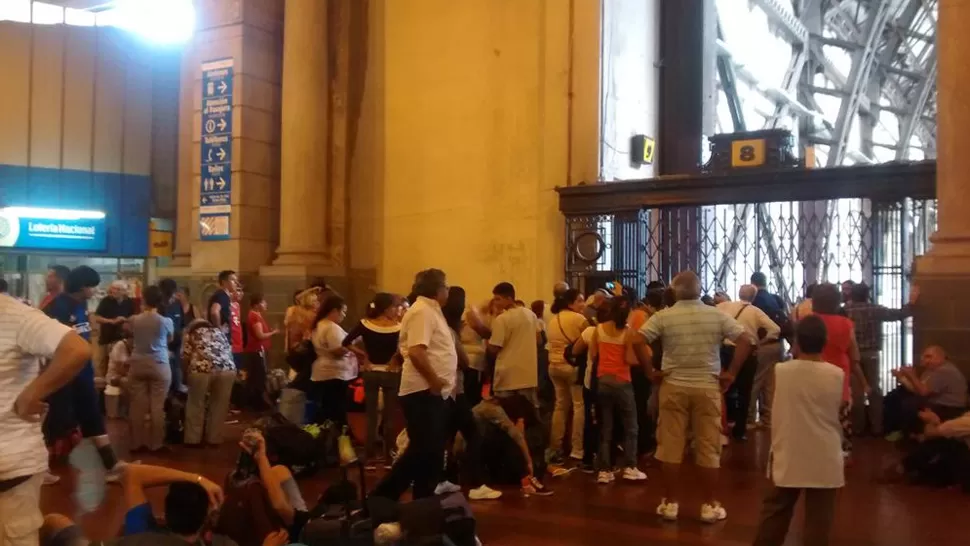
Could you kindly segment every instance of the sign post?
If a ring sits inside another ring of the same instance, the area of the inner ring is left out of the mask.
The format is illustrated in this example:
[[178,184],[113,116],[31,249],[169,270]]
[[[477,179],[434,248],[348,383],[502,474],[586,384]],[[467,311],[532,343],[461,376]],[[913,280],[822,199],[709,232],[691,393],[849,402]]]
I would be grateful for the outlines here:
[[230,239],[230,225],[232,176],[232,121],[233,99],[233,58],[202,63],[201,178],[200,191],[200,239],[205,241]]

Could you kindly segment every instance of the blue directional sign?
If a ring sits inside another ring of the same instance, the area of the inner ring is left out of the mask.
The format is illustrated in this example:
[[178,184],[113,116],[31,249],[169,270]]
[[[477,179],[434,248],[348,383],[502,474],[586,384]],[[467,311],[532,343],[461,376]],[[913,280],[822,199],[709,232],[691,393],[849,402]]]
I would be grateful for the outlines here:
[[200,218],[201,240],[224,240],[230,237],[230,225],[232,178],[232,132],[233,88],[233,59],[229,58],[202,63],[202,100]]

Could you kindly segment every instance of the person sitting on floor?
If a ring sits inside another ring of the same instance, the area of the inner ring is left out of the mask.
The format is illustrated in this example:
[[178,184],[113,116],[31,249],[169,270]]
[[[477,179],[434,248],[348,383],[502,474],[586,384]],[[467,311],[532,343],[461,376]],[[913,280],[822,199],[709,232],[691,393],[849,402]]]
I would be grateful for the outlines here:
[[119,403],[107,413],[109,417],[120,417],[127,414],[128,379],[129,367],[128,363],[133,347],[133,338],[130,328],[125,327],[123,339],[114,343],[110,349],[105,379],[108,385],[105,390],[106,404],[110,396],[115,396]]
[[946,353],[942,347],[934,345],[924,349],[920,362],[925,371],[919,376],[912,367],[899,368],[894,374],[906,388],[916,395],[903,411],[904,432],[915,434],[922,430],[923,424],[917,413],[920,409],[926,408],[931,410],[943,421],[958,417],[967,411],[968,393],[967,379],[957,367],[947,360]]
[[536,477],[545,475],[544,447],[542,443],[543,432],[536,409],[528,398],[518,394],[502,398],[488,397],[471,409],[482,436],[482,460],[489,478],[497,483],[518,480],[524,494],[549,495],[553,493]]
[[217,529],[242,546],[261,543],[262,537],[271,535],[281,524],[295,541],[303,533],[303,529],[309,520],[307,505],[291,472],[283,465],[272,466],[267,455],[265,438],[257,429],[249,429],[244,432],[242,440],[239,444],[241,451],[236,467],[226,480],[225,494],[226,504],[231,508],[220,513]]
[[958,485],[966,492],[970,494],[970,412],[944,422],[935,412],[925,409],[919,412],[919,416],[925,426],[923,434],[919,437],[919,441],[903,459],[896,472],[914,482],[939,487]]
[[[223,503],[224,497],[222,488],[202,476],[162,467],[128,463],[123,474],[124,504],[127,510],[121,537],[99,543],[120,546],[147,544],[158,546],[179,546],[205,544],[212,546],[235,546],[235,542],[221,535],[208,536],[208,525],[212,515]],[[45,519],[41,533],[43,546],[77,546],[90,544],[84,539],[78,526],[66,516],[51,513]],[[164,525],[156,519],[146,495],[146,489],[168,484],[168,491],[165,498]],[[266,537],[262,546],[283,546],[289,543],[287,531],[279,530]]]

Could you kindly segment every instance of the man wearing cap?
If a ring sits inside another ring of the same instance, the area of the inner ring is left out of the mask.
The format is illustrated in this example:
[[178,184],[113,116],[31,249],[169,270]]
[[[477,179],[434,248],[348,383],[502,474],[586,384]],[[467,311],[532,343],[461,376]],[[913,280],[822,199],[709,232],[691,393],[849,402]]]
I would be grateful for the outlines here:
[[129,318],[134,315],[134,303],[128,296],[128,284],[122,280],[116,280],[111,283],[107,297],[101,300],[91,318],[94,323],[98,324],[100,329],[98,337],[99,351],[97,357],[98,365],[96,369],[97,377],[103,377],[107,370],[108,356],[113,345],[124,338],[124,325]]

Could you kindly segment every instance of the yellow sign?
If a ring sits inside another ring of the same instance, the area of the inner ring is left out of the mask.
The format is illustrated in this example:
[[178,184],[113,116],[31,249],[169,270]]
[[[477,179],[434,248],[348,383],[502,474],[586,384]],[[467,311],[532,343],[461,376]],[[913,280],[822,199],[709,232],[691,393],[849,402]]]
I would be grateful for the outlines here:
[[651,138],[647,137],[644,142],[643,155],[643,163],[648,165],[653,163],[654,155],[656,144],[655,140]]
[[732,142],[732,148],[731,167],[756,167],[763,166],[766,160],[765,155],[766,148],[764,139],[753,139],[749,140],[740,140]]
[[149,237],[150,247],[150,257],[171,257],[173,253],[173,232],[152,230]]

